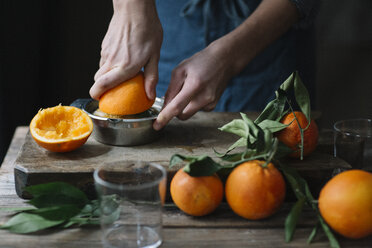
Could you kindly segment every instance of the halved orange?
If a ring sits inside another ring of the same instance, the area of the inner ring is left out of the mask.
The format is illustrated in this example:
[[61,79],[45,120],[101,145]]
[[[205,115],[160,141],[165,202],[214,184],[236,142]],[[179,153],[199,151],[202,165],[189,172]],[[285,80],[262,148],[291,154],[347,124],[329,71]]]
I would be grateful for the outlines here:
[[66,152],[74,150],[83,145],[87,140],[93,130],[93,124],[91,119],[85,112],[78,108],[69,106],[62,106],[57,106],[40,110],[33,118],[30,124],[30,132],[37,144],[46,149],[55,152]]
[[99,109],[103,112],[112,115],[132,115],[140,113],[145,111],[149,109],[154,103],[155,99],[148,99],[145,90],[144,83],[144,79],[143,72],[140,72],[133,78],[123,82],[117,86],[107,91],[103,94],[99,100]]

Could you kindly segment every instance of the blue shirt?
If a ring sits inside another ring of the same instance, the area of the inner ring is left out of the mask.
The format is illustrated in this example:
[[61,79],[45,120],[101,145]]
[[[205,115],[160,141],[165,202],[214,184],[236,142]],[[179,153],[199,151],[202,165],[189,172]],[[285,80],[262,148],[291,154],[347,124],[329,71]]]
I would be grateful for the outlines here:
[[[157,0],[157,6],[158,14],[164,30],[164,35],[159,64],[159,81],[157,87],[157,96],[164,96],[171,78],[171,72],[180,62],[206,47],[209,43],[221,37],[234,29],[258,7],[260,0],[226,0],[233,2],[244,2],[243,7],[238,5],[235,11],[227,8],[225,0]],[[297,69],[296,62],[296,43],[295,30],[291,29],[269,46],[248,64],[241,73],[232,78],[216,106],[215,111],[229,111],[233,112],[246,111],[261,111],[269,101],[273,99],[275,92],[280,85],[291,73]],[[195,5],[186,5],[193,1]]]

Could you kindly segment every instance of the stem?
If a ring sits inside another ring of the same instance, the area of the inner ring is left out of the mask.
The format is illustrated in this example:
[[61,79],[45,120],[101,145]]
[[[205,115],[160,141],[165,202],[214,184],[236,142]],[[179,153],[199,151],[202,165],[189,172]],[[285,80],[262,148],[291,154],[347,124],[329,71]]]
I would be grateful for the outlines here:
[[[301,152],[300,159],[303,160],[304,141],[304,129],[302,129],[293,109],[289,101],[288,100],[287,98],[286,100],[287,102],[291,111],[293,114],[298,126],[300,131],[301,141],[300,150]],[[310,123],[309,120],[308,122]],[[308,125],[309,127],[309,124]]]
[[268,154],[268,158],[267,158],[265,163],[262,167],[266,168],[267,166],[271,161],[275,155],[278,147],[278,139],[276,138],[275,137],[274,142],[272,148],[269,152]]

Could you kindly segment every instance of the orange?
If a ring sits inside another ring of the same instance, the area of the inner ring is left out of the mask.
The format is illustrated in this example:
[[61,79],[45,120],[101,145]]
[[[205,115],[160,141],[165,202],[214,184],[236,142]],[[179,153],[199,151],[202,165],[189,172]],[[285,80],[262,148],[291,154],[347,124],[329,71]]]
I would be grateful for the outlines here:
[[254,160],[252,161],[244,162],[235,168],[228,177],[225,186],[225,194],[227,202],[233,211],[240,216],[247,219],[254,220],[265,218],[270,216],[276,212],[284,201],[285,195],[285,182],[281,174],[271,162],[264,168],[265,161]]
[[164,180],[161,180],[158,187],[160,199],[162,204],[164,205],[166,198],[165,200],[166,194],[166,178],[162,179]]
[[91,119],[85,112],[78,108],[69,106],[61,106],[57,106],[41,110],[35,115],[30,124],[30,132],[35,141],[42,147],[53,152],[67,152],[76,149],[84,144],[92,132],[93,130],[93,124]]
[[184,212],[190,215],[197,216],[201,216],[206,215],[214,211],[218,206],[221,202],[223,197],[223,185],[221,179],[216,175],[211,176],[193,177],[181,169],[180,168],[174,176],[171,182],[170,186],[170,190],[171,196],[175,204]]
[[[290,112],[281,119],[281,123],[285,124],[289,126],[282,130],[278,132],[277,137],[278,139],[293,150],[294,152],[289,155],[292,157],[300,158],[301,154],[300,148],[301,142],[301,136],[299,127],[297,121],[295,120],[293,112]],[[318,128],[314,120],[311,120],[309,127],[304,131],[304,146],[303,155],[306,156],[313,152],[317,146],[318,138]],[[305,115],[301,112],[295,111],[295,115],[300,125],[303,129],[307,127],[308,121]]]
[[361,170],[350,170],[341,173],[330,179],[322,189],[320,193],[318,204],[321,215],[333,230],[346,237],[355,239],[365,237],[372,234],[372,173]]
[[99,108],[101,111],[111,115],[131,115],[140,113],[145,111],[153,105],[154,101],[147,98],[144,86],[144,77],[142,71],[134,77],[135,78],[130,79],[107,91],[102,95],[99,101]]

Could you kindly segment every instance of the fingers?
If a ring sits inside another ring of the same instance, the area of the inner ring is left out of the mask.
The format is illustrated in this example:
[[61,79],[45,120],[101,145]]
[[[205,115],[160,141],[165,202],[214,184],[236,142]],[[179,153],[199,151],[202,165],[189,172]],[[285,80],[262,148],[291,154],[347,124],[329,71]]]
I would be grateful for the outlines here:
[[122,82],[127,80],[135,76],[138,72],[137,70],[129,69],[124,69],[121,67],[114,67],[114,68],[106,73],[105,73],[99,77],[97,79],[91,88],[89,94],[90,92],[91,97],[98,100],[101,95],[106,91],[116,86]]
[[158,81],[158,58],[153,56],[152,56],[149,61],[144,68],[145,86],[145,90],[148,98],[152,100],[155,99],[156,95],[156,85]]
[[177,117],[182,120],[187,120],[200,110],[208,111],[212,111],[215,107],[217,103],[216,98],[207,90],[205,91],[199,92],[185,108]]
[[178,116],[189,103],[191,99],[192,95],[194,95],[196,90],[190,87],[184,87],[175,98],[170,101],[163,109],[159,114],[153,125],[154,130],[159,130],[165,126],[173,117]]
[[200,110],[200,106],[197,101],[194,101],[194,100],[190,102],[186,107],[177,117],[181,120],[186,120],[190,118],[192,116],[197,112]]
[[101,54],[100,62],[99,63],[99,67],[102,67],[105,63],[106,59],[104,59],[104,58]]
[[203,107],[203,111],[209,112],[214,110],[217,104],[217,102],[213,102]]
[[184,82],[186,78],[186,74],[184,70],[178,67],[172,71],[171,80],[169,84],[168,88],[165,94],[164,105],[164,107],[180,92],[183,86]]
[[107,63],[103,64],[101,67],[101,64],[99,69],[94,76],[94,80],[97,81],[97,79],[101,77],[103,74],[107,73],[110,69],[109,63]]

